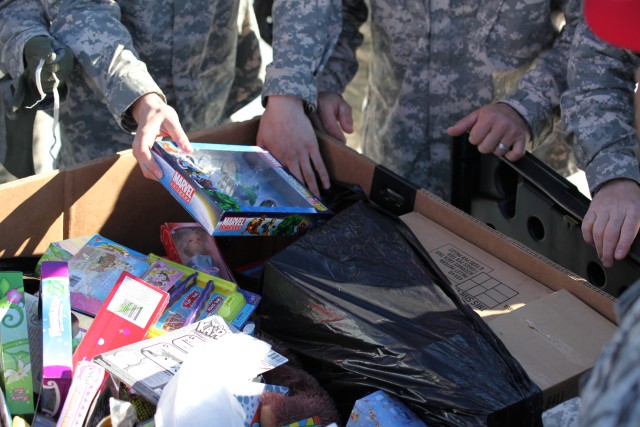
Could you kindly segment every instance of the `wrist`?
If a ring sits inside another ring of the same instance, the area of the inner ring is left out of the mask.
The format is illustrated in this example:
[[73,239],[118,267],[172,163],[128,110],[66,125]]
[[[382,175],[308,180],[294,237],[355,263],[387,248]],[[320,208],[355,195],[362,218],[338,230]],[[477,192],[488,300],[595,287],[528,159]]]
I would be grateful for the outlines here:
[[156,93],[147,93],[136,100],[131,106],[128,111],[128,113],[133,119],[137,123],[139,123],[141,118],[149,111],[162,105],[164,105],[164,101],[160,95]]

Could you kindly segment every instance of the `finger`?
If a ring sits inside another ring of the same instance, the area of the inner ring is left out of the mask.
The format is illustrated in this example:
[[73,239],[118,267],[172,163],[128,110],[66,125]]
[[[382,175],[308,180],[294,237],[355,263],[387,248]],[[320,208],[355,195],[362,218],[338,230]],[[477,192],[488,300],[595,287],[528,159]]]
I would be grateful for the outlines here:
[[[340,127],[338,123],[338,115],[337,111],[328,111],[323,109],[318,111],[318,114],[313,114],[311,117],[313,122],[317,128],[322,129],[329,135],[343,143],[346,143],[346,138]],[[317,120],[313,119],[320,119],[320,126],[318,126]]]
[[609,218],[608,214],[602,214],[602,213],[597,216],[593,226],[593,234],[594,244],[599,257],[602,262],[603,259],[603,243],[606,225],[607,225]]
[[306,183],[307,187],[314,195],[319,196],[319,190],[317,184],[316,177],[312,166],[308,158],[301,164],[301,169],[304,179],[305,184]]
[[473,126],[469,132],[469,142],[475,145],[480,146],[482,143],[486,143],[484,149],[483,153],[488,153],[492,152],[493,148],[498,144],[500,136],[496,135],[490,140],[485,141],[491,131],[491,127],[486,124],[486,122],[478,122]]
[[637,217],[631,216],[626,216],[621,228],[619,240],[615,250],[614,258],[617,260],[623,260],[628,254],[637,234],[640,229],[640,223]]
[[620,237],[620,232],[622,224],[622,220],[616,217],[611,217],[604,231],[602,247],[602,262],[605,267],[611,267],[613,264],[615,250]]
[[[134,140],[134,155],[143,168],[145,168],[158,180],[162,178],[163,174],[162,170],[153,158],[150,148],[154,143],[157,136],[155,132],[150,132],[147,127],[141,127],[136,133]],[[146,174],[145,172],[145,177],[150,177]]]
[[349,134],[353,133],[353,119],[352,108],[348,103],[343,101],[339,103],[338,110],[338,119],[341,127],[343,131]]
[[[325,190],[328,190],[330,187],[330,177],[322,158],[322,157],[318,149],[314,150],[311,150],[310,155],[313,166],[322,185]],[[318,192],[313,193],[319,196]],[[313,178],[315,182],[315,175]]]
[[172,140],[182,150],[187,153],[193,153],[193,148],[186,134],[181,126],[177,120],[175,121],[165,121],[165,125],[167,132]]
[[595,246],[593,235],[593,226],[595,219],[595,214],[589,210],[585,216],[582,223],[581,227],[583,238],[586,243],[590,245]]
[[477,121],[478,113],[475,111],[464,117],[458,121],[453,125],[446,130],[450,136],[459,136],[468,131],[474,126]]
[[341,128],[335,118],[331,118],[326,120],[322,119],[322,124],[325,130],[328,134],[342,143],[346,143],[346,138]]
[[514,144],[512,145],[510,149],[505,155],[506,158],[512,161],[516,161],[524,157],[526,149],[526,144],[524,140],[519,140]]
[[[490,131],[486,133],[482,139],[477,141],[478,145],[478,150],[483,153],[493,153],[500,157],[507,153],[510,149],[510,145],[503,138],[503,133],[495,129],[491,129]],[[478,126],[473,129],[475,130]]]

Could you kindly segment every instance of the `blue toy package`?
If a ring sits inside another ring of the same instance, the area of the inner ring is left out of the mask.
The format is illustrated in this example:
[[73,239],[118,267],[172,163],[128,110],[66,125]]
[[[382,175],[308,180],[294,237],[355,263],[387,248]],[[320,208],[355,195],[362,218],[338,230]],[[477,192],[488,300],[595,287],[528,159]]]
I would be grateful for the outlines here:
[[152,148],[152,154],[163,170],[163,178],[159,181],[187,211],[209,234],[219,236],[229,235],[238,236],[291,236],[300,235],[331,217],[331,211],[268,152],[257,146],[241,146],[207,143],[192,143],[194,150],[191,154],[184,153],[171,141],[157,141]]
[[417,418],[415,414],[399,400],[386,394],[383,390],[379,390],[356,401],[353,409],[347,423],[347,427],[426,427],[426,424]]
[[87,315],[95,317],[123,270],[138,277],[148,270],[147,256],[99,235],[95,235],[87,242],[68,260],[69,268],[69,283],[72,309]]

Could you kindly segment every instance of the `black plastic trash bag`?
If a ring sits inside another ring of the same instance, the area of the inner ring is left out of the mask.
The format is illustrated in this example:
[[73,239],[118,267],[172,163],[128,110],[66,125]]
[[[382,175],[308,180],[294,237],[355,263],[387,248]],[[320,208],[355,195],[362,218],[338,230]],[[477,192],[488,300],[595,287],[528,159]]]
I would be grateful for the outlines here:
[[359,202],[336,216],[326,224],[304,236],[269,260],[265,267],[260,322],[261,330],[281,340],[305,362],[305,366],[331,394],[346,420],[355,401],[378,388],[398,397],[429,425],[484,425],[517,426],[540,425],[541,392],[495,335],[474,311],[462,303],[410,230],[398,219],[382,213],[367,203]]

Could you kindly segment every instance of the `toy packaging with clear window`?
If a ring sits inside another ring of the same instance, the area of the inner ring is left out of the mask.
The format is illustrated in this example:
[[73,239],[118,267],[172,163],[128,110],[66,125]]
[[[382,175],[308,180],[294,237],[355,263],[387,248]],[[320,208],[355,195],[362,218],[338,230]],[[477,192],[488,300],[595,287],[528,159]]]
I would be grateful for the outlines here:
[[154,158],[162,168],[163,176],[160,182],[187,211],[209,234],[218,236],[294,236],[303,234],[331,217],[331,211],[290,173],[268,152],[257,146],[241,146],[207,143],[192,143],[194,150],[191,154],[183,153],[172,141],[157,141],[152,148]]

